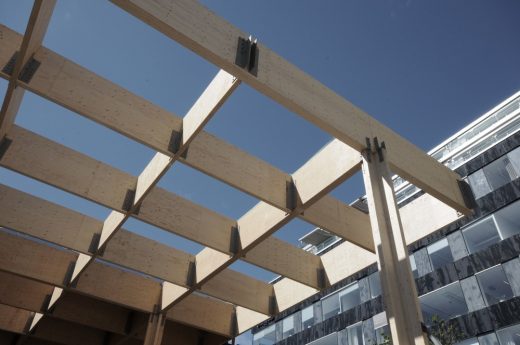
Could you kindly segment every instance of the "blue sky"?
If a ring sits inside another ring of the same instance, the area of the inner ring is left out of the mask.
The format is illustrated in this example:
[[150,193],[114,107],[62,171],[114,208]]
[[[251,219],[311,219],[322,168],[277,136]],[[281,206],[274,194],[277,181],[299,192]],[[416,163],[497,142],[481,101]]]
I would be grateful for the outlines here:
[[[423,149],[428,150],[520,88],[520,47],[518,43],[520,2],[514,0],[482,1],[439,0],[319,1],[273,1],[205,0],[207,6],[259,40]],[[57,5],[44,44],[55,51],[180,116],[185,113],[217,72],[215,67],[106,1],[60,0]],[[207,127],[208,131],[288,172],[294,171],[326,143],[330,136],[245,85],[241,85]],[[154,154],[150,149],[27,92],[16,123],[137,176]],[[177,163],[161,182],[161,186],[233,218],[238,218],[256,203],[255,199]],[[109,213],[107,209],[1,169],[0,181],[101,219]],[[33,1],[0,1],[0,22],[20,32],[24,31]],[[125,227],[192,253],[198,251],[201,247],[136,221],[132,221]],[[347,203],[363,193],[362,180],[357,176],[332,192]],[[313,226],[296,220],[275,235],[293,243]],[[232,267],[262,279],[269,279],[273,274],[239,262]],[[0,80],[0,93],[5,93],[6,82]]]

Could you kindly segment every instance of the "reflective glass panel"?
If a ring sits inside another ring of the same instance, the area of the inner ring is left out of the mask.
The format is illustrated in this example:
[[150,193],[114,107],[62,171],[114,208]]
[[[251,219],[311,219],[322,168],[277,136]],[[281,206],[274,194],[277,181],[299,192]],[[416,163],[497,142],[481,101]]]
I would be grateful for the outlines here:
[[501,239],[498,232],[494,221],[493,216],[491,216],[480,221],[470,226],[462,231],[463,236],[466,242],[469,253],[474,253],[500,241]]
[[501,265],[499,265],[494,267],[478,273],[475,275],[480,286],[481,291],[488,306],[509,299],[513,297],[513,293],[507,278]]
[[477,199],[491,192],[492,190],[482,169],[475,172],[467,177],[467,180],[473,192],[475,199]]
[[445,266],[445,265],[454,261],[449,245],[448,241],[445,237],[444,239],[438,241],[428,246],[427,249],[433,268],[436,269]]
[[371,295],[372,298],[374,298],[380,295],[381,295],[381,287],[380,276],[379,272],[375,272],[368,277]]
[[314,306],[312,305],[308,307],[307,307],[302,310],[302,328],[305,329],[310,327],[314,325]]
[[479,345],[477,338],[469,338],[471,339],[467,339],[460,342],[456,343],[456,345]]
[[516,324],[518,325],[516,325],[499,330],[496,333],[498,338],[501,345],[520,345],[520,325]]
[[491,333],[481,336],[478,337],[478,338],[480,345],[499,345],[499,343],[497,337],[495,333]]
[[348,345],[363,345],[363,339],[362,324],[361,322],[347,328],[347,331]]
[[276,343],[275,326],[274,324],[264,329],[253,335],[253,345],[272,345]]
[[465,314],[469,311],[459,282],[455,282],[425,295],[419,297],[420,302],[425,322],[429,324],[433,316],[441,317],[440,318],[446,320],[457,316]]
[[294,314],[287,317],[282,320],[282,339],[284,339],[294,334],[295,334],[295,314]]
[[340,304],[338,292],[333,294],[327,297],[322,300],[322,306],[323,320],[325,320],[340,313]]
[[490,186],[492,190],[495,190],[517,178],[516,172],[514,169],[513,165],[507,156],[503,156],[483,168],[484,173]]
[[416,264],[414,255],[412,253],[409,257],[412,273],[414,278],[418,278],[418,272]]
[[309,345],[336,345],[338,344],[338,340],[337,333],[333,333],[326,336],[316,340],[310,343],[307,344]]
[[358,282],[356,282],[348,286],[344,289],[339,292],[339,296],[341,304],[341,310],[346,311],[356,306],[361,304],[361,299]]
[[494,215],[502,239],[505,239],[520,233],[520,201],[511,204],[496,212]]

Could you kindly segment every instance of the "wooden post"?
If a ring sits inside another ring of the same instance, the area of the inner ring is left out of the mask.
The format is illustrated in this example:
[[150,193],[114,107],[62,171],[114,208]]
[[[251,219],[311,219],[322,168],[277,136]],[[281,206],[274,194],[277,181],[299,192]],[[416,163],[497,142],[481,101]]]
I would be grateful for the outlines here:
[[399,213],[395,199],[392,178],[386,159],[386,149],[384,143],[380,145],[375,137],[372,145],[367,138],[368,149],[363,152],[363,174],[369,210],[370,219],[381,279],[384,302],[392,336],[393,344],[406,345],[418,344],[423,345],[428,345],[427,337],[422,330],[422,316],[416,290],[415,284],[409,263],[409,258]]
[[160,345],[162,342],[166,318],[165,320],[165,313],[160,312],[160,308],[161,307],[157,306],[156,310],[150,314],[143,345]]

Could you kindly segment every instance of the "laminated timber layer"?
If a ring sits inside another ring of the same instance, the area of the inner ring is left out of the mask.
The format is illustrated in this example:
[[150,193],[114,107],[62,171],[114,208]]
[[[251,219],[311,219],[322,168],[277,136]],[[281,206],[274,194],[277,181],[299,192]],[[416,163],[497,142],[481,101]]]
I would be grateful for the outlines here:
[[[268,49],[193,0],[118,0],[114,3],[221,68],[191,109],[181,117],[153,104],[41,45],[56,1],[36,0],[24,36],[0,24],[0,76],[9,81],[0,114],[0,166],[112,209],[107,219],[96,219],[0,183],[0,319],[0,339],[29,344],[68,344],[73,337],[87,344],[160,344],[176,338],[187,344],[217,344],[229,339],[375,261],[375,249],[369,216],[330,196],[329,192],[362,168],[362,153],[376,149],[369,145],[374,137],[386,144],[386,156],[391,169],[449,206],[467,215],[470,211],[458,176],[399,136]],[[206,132],[204,127],[243,81],[324,130],[335,138],[294,173],[287,173]],[[26,90],[34,93],[153,149],[157,154],[137,177],[13,124]],[[187,165],[258,199],[258,204],[238,219],[232,219],[156,186],[158,182],[175,163]],[[344,238],[346,242],[323,256],[312,255],[270,235],[296,217]],[[195,256],[123,229],[124,222],[132,217],[206,246]],[[239,258],[284,277],[272,285],[227,268]]]

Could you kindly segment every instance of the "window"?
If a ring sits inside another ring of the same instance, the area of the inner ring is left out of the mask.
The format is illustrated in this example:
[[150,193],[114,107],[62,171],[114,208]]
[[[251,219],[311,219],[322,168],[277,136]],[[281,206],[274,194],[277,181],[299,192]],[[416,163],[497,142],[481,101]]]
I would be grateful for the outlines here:
[[414,278],[418,278],[418,272],[416,264],[414,255],[412,253],[409,257],[412,273]]
[[338,293],[333,293],[335,294],[330,295],[322,300],[322,306],[323,320],[325,320],[340,313],[340,304],[339,297]]
[[483,168],[484,173],[491,188],[495,190],[511,181],[517,179],[518,175],[511,161],[508,156],[503,156]]
[[474,253],[500,241],[501,239],[498,232],[493,215],[470,226],[462,231],[464,237],[466,242],[469,253]]
[[381,295],[381,287],[380,276],[379,272],[375,272],[368,277],[371,295],[371,298],[374,298],[380,295]]
[[307,344],[309,345],[338,345],[338,338],[337,333],[333,333],[326,336],[316,340],[310,343]]
[[455,282],[432,292],[419,297],[424,319],[426,323],[430,323],[433,316],[437,316],[445,320],[461,315],[466,314],[468,311],[467,305],[459,282]]
[[296,313],[287,317],[282,320],[282,339],[284,339],[296,333],[295,326],[295,321]]
[[387,342],[388,338],[392,337],[391,336],[386,315],[386,312],[382,312],[373,316],[374,332],[375,330],[376,342],[378,344],[383,344]]
[[500,210],[494,214],[495,220],[498,227],[502,239],[505,239],[520,233],[520,200]]
[[460,342],[456,343],[456,345],[479,345],[479,340],[478,342],[477,338],[469,338],[471,339],[466,339]]
[[356,282],[339,291],[339,296],[341,304],[341,309],[343,312],[348,310],[356,306],[361,304],[361,298],[359,288],[358,282]]
[[473,192],[475,199],[477,199],[491,192],[492,190],[482,169],[480,169],[467,177],[467,181],[468,181]]
[[480,272],[475,275],[479,284],[485,300],[488,306],[509,299],[513,297],[513,293],[507,278],[501,265],[496,266],[491,268],[484,271]]
[[363,340],[362,323],[360,322],[356,324],[347,328],[347,332],[348,344],[351,345],[363,345]]
[[497,337],[495,333],[491,333],[481,336],[478,337],[478,338],[480,345],[499,345]]
[[436,269],[445,266],[445,265],[454,261],[449,245],[448,241],[445,237],[444,239],[438,241],[428,246],[427,249],[433,268]]
[[520,345],[520,325],[513,325],[515,326],[508,327],[497,331],[496,333],[498,338],[501,345]]
[[303,309],[301,313],[302,313],[302,329],[306,329],[314,325],[315,324],[314,315],[314,306],[312,305]]
[[272,345],[276,343],[275,326],[274,324],[264,329],[253,335],[253,345]]

